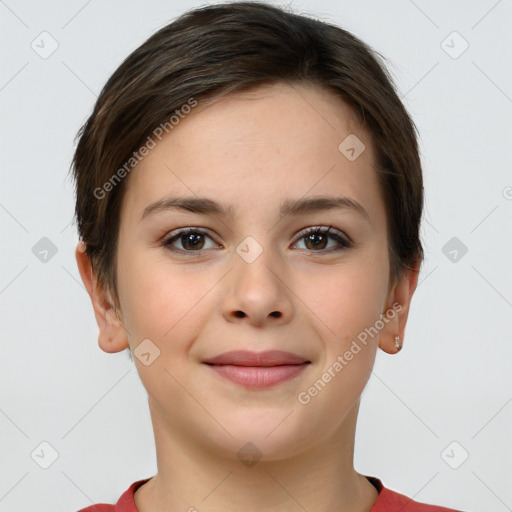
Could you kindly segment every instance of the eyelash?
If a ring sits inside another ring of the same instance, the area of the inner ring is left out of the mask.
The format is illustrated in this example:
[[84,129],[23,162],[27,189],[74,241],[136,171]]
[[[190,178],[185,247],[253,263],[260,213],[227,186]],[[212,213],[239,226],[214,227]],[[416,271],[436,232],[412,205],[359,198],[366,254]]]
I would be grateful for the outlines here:
[[[301,231],[294,245],[301,241],[309,235],[313,234],[317,234],[330,237],[338,242],[339,246],[326,250],[315,251],[313,250],[308,250],[308,252],[327,254],[351,248],[353,244],[349,239],[341,236],[335,232],[329,232],[332,226],[328,228],[322,227],[314,227]],[[207,232],[199,228],[193,228],[192,227],[182,229],[164,240],[162,245],[174,252],[189,254],[195,253],[199,254],[205,250],[185,250],[172,247],[173,242],[180,239],[185,234],[200,234],[212,238]]]

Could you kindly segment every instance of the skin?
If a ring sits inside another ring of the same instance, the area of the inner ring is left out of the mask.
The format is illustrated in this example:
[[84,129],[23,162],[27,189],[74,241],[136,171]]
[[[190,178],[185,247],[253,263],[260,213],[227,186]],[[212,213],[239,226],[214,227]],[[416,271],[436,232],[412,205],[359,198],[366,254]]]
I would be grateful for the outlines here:
[[[378,498],[376,489],[353,468],[355,427],[361,394],[369,378],[378,347],[390,354],[397,353],[393,338],[399,334],[402,344],[410,302],[417,284],[418,266],[395,283],[390,282],[385,207],[377,181],[374,150],[370,134],[361,128],[349,107],[340,99],[315,86],[278,84],[223,98],[206,107],[197,107],[166,136],[130,175],[122,207],[117,258],[119,313],[113,311],[111,294],[101,288],[80,243],[75,252],[80,273],[91,299],[99,329],[99,347],[109,353],[136,349],[141,341],[149,338],[161,353],[148,367],[133,357],[147,394],[157,450],[158,474],[135,492],[135,502],[139,512],[195,509],[202,511],[294,511],[299,510],[368,512]],[[268,389],[250,390],[218,376],[200,361],[227,351],[241,349],[259,351],[278,349],[296,353],[312,361],[300,375]],[[364,330],[389,310],[394,302],[403,307],[306,406],[297,400],[298,393],[308,390]],[[281,201],[320,195],[344,195],[360,202],[368,213],[369,221],[347,208],[283,218],[277,213]],[[176,210],[158,211],[139,220],[146,205],[169,195],[206,197],[234,208],[234,215],[225,218]],[[345,234],[355,246],[327,253],[339,244],[333,238],[320,238],[319,249],[298,233],[305,228],[321,226]],[[191,227],[207,230],[208,236],[198,235],[199,252],[178,238],[172,246],[189,254],[174,253],[162,243],[179,229]],[[349,161],[337,148],[349,134],[355,134],[367,147],[355,161]],[[235,250],[247,236],[252,236],[264,251],[250,264]],[[258,463],[248,468],[236,454],[249,441],[263,454]]]

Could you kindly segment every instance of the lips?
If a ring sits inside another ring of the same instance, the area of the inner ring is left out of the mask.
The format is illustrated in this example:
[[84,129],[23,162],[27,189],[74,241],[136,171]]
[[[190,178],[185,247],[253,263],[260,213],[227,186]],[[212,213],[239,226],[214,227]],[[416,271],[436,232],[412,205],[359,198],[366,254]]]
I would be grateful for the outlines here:
[[207,359],[202,363],[214,365],[231,365],[240,366],[267,367],[283,365],[299,365],[311,362],[298,355],[288,352],[274,350],[256,353],[258,352],[240,351],[232,351],[224,353],[212,358]]
[[303,357],[292,353],[274,350],[265,352],[233,351],[224,353],[202,362],[214,371],[213,372],[223,378],[249,389],[258,389],[269,388],[299,376],[311,362]]

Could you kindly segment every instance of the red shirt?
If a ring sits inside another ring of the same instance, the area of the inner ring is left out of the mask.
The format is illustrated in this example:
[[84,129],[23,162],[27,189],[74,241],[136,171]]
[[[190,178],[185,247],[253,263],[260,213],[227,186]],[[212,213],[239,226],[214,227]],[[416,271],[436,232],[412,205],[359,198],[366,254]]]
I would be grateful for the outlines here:
[[[462,512],[437,506],[418,503],[403,495],[385,488],[380,480],[374,477],[367,476],[368,480],[376,487],[379,493],[377,500],[372,508],[369,512]],[[134,499],[134,494],[137,488],[151,479],[149,478],[133,482],[130,486],[121,496],[115,505],[109,504],[97,504],[79,510],[78,512],[138,512]]]

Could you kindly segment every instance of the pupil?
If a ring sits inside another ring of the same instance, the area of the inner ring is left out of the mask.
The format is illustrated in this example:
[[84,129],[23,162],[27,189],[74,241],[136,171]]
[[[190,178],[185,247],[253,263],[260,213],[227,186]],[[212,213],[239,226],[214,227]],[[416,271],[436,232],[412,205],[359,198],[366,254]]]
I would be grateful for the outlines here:
[[[307,238],[311,241],[313,241],[313,244],[315,247],[321,244],[323,240],[319,241],[318,242],[318,238],[322,239],[326,238],[322,235],[324,234],[312,234]],[[316,242],[315,242],[312,240],[316,237],[318,237]]]
[[[188,234],[190,235],[185,235],[185,239],[186,241],[184,245],[187,246],[187,244],[188,244],[193,247],[195,247],[197,246],[199,241],[198,238],[203,235],[193,234]],[[195,237],[196,239],[194,243],[194,241]]]

